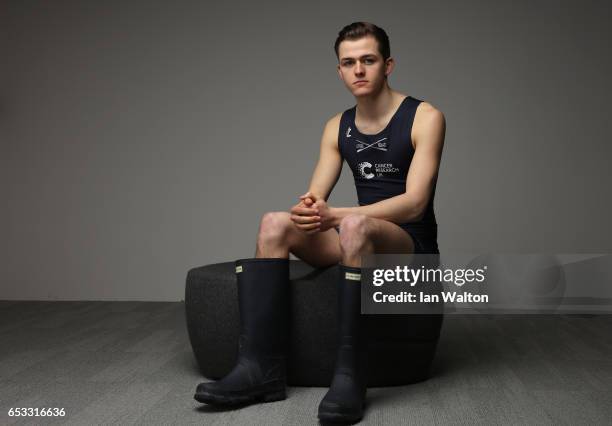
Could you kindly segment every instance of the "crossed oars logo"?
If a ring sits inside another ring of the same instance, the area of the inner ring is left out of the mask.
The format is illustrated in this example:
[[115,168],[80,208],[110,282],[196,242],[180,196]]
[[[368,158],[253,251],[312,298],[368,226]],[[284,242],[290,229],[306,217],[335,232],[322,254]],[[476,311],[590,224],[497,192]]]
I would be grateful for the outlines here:
[[383,151],[387,151],[386,144],[379,143],[387,139],[387,137],[384,138],[380,139],[370,144],[368,144],[364,142],[357,139],[355,139],[356,141],[360,143],[360,145],[357,145],[358,148],[356,152],[358,153],[367,149],[372,148],[377,149]]

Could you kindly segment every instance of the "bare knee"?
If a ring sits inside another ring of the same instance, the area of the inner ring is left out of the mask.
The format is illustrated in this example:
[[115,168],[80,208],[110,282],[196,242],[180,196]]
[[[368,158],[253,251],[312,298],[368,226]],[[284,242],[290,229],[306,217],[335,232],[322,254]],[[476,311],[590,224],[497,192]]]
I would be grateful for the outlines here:
[[343,218],[340,224],[340,244],[343,254],[351,256],[352,255],[362,254],[371,250],[372,245],[371,240],[371,226],[367,216],[358,214],[350,215]]
[[267,212],[262,217],[259,230],[258,239],[258,245],[267,245],[272,244],[277,245],[283,243],[286,239],[286,237],[292,223],[288,212]]

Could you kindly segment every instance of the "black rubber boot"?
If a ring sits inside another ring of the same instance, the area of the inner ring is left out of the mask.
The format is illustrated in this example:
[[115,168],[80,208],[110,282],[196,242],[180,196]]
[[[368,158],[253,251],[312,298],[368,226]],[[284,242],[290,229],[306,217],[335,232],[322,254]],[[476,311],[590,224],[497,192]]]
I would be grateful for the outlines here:
[[277,258],[253,258],[236,260],[236,268],[240,317],[240,331],[238,357],[235,367],[224,377],[216,382],[198,384],[194,398],[200,402],[220,406],[241,406],[256,402],[268,402],[286,399],[286,347],[288,338],[289,306],[289,260]]
[[319,405],[318,412],[318,418],[323,422],[331,422],[354,423],[360,420],[363,416],[367,383],[366,364],[366,347],[363,319],[360,313],[361,285],[361,269],[339,265],[340,276],[338,282],[338,306],[340,338],[334,374],[330,388]]

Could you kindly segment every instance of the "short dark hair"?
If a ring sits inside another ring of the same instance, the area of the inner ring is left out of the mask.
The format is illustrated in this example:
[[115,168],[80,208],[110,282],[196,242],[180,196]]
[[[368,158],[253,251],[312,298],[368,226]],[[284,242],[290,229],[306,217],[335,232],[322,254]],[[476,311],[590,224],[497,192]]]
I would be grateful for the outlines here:
[[378,41],[378,49],[384,60],[388,59],[390,56],[390,42],[387,33],[381,28],[371,23],[365,22],[355,22],[344,27],[339,33],[334,45],[334,49],[337,57],[339,60],[339,53],[338,51],[340,43],[345,40],[356,40],[369,35],[373,36]]

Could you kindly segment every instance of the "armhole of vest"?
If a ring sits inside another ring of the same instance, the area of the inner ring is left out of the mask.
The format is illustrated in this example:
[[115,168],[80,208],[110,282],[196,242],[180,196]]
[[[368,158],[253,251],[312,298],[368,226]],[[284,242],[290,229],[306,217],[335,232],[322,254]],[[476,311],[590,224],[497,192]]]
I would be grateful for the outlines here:
[[419,106],[423,101],[415,98],[412,98],[411,100],[413,104],[414,112],[411,117],[409,125],[410,129],[409,141],[410,147],[414,154],[415,148],[413,145],[412,137],[412,133],[416,112]]
[[342,146],[343,144],[341,143],[342,133],[343,124],[345,121],[346,110],[345,112],[343,112],[340,118],[339,125],[337,140],[337,147],[342,159],[344,159],[344,154],[342,150]]

